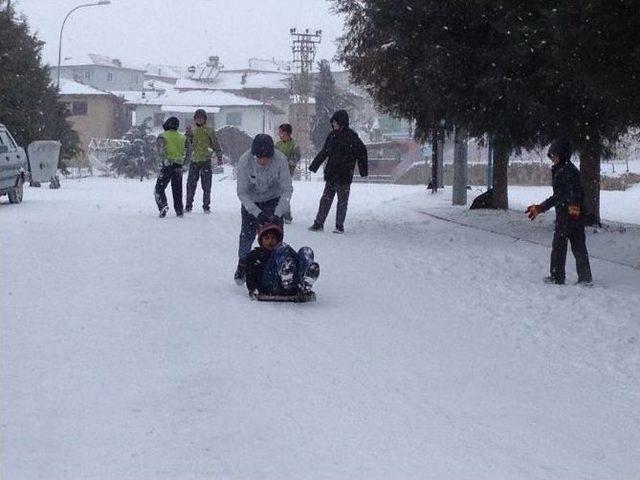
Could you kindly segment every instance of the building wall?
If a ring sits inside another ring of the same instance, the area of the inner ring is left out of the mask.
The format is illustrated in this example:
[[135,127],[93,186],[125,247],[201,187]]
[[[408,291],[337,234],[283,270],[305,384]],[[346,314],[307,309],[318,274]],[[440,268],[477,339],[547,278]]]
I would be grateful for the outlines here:
[[[212,119],[216,130],[226,125],[233,125],[253,136],[263,132],[263,110],[260,106],[254,107],[221,107],[219,112],[214,114],[208,113],[209,125]],[[180,130],[183,131],[189,125],[193,125],[193,113],[176,113],[162,112],[160,106],[138,105],[136,108],[136,124],[141,125],[147,117],[151,119],[150,126],[155,129],[161,129],[161,121],[171,116],[176,116],[180,121]],[[272,111],[268,108],[264,110],[265,126],[264,132],[270,134],[276,139],[278,125],[287,121],[287,115],[274,115]],[[240,123],[236,124],[239,119]]]
[[[97,65],[88,65],[86,66],[62,66],[60,70],[61,77],[71,79],[104,91],[143,91],[144,72],[122,68]],[[57,67],[52,67],[52,75],[55,80]]]
[[60,99],[69,106],[69,110],[73,111],[73,102],[86,102],[86,115],[73,115],[68,118],[70,122],[79,135],[82,152],[77,159],[77,164],[72,166],[87,166],[86,152],[87,154],[89,144],[92,138],[116,138],[120,136],[118,131],[116,123],[119,108],[121,108],[120,103],[116,98],[108,95],[92,96],[76,95],[65,95]]

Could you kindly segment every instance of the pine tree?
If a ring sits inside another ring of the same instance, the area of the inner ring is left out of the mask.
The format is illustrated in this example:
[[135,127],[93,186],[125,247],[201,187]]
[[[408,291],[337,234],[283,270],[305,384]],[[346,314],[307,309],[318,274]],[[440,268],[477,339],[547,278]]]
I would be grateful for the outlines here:
[[[43,44],[36,36],[30,34],[28,24],[24,18],[17,18],[13,7],[4,0],[0,0],[0,57],[1,61],[0,76],[0,118],[12,133],[20,145],[25,148],[34,140],[58,140],[62,143],[61,158],[71,158],[77,154],[79,138],[67,119],[69,115],[65,105],[58,100],[57,90],[52,84],[49,74],[49,68],[42,63],[41,52]],[[64,163],[59,166],[64,169]]]
[[315,113],[313,120],[311,131],[311,140],[316,149],[320,150],[324,144],[326,137],[330,130],[330,119],[334,112],[340,108],[341,104],[341,98],[330,69],[330,63],[326,60],[322,60],[318,63],[319,69],[318,79],[315,90]]
[[635,2],[626,0],[581,2],[576,0],[559,3],[550,1],[528,2],[499,0],[457,1],[440,2],[435,0],[334,0],[336,11],[346,14],[348,30],[342,41],[340,55],[355,81],[369,91],[380,106],[389,113],[415,120],[418,135],[426,138],[444,120],[448,126],[464,127],[473,137],[491,136],[495,146],[494,193],[495,208],[507,208],[507,162],[511,151],[545,144],[558,135],[566,136],[579,148],[588,207],[594,218],[598,217],[599,159],[604,143],[614,143],[629,127],[640,123],[640,94],[637,86],[640,75],[640,13]]
[[229,162],[233,165],[237,163],[241,155],[251,148],[253,138],[243,131],[234,126],[225,126],[216,131],[216,135],[222,149],[229,158]]
[[151,130],[146,121],[141,125],[132,127],[130,131],[124,136],[126,143],[122,146],[115,150],[107,161],[113,171],[119,176],[121,175],[130,178],[140,178],[140,182],[147,178],[157,169],[158,161],[156,142],[156,138],[151,134]]

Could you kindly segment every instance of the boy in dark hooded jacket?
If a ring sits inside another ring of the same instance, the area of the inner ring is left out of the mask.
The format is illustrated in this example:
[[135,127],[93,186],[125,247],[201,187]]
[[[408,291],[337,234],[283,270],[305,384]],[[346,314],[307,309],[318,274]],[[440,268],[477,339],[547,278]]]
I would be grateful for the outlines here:
[[344,110],[337,110],[331,118],[331,124],[332,130],[329,134],[322,149],[314,159],[308,169],[315,173],[323,162],[327,161],[324,171],[325,187],[321,198],[318,212],[315,220],[309,231],[323,231],[324,223],[331,207],[335,194],[338,198],[336,217],[336,227],[333,233],[343,233],[350,191],[350,186],[352,182],[356,163],[362,178],[368,176],[368,160],[366,147],[360,139],[355,131],[349,128],[349,120],[348,113]]
[[303,247],[297,252],[283,241],[283,231],[280,225],[267,223],[262,226],[258,233],[258,239],[259,247],[254,248],[247,257],[246,274],[246,283],[250,296],[255,299],[258,294],[293,296],[303,294],[312,294],[311,287],[318,277],[320,272],[318,263],[314,262],[314,254],[311,248]]
[[565,267],[568,241],[571,241],[571,248],[576,260],[576,267],[578,275],[578,284],[591,284],[592,278],[585,236],[583,202],[583,189],[581,185],[579,172],[575,165],[570,161],[572,151],[570,142],[565,139],[557,139],[550,146],[548,154],[553,163],[552,172],[552,179],[553,195],[540,204],[531,205],[525,210],[528,216],[532,221],[541,213],[555,207],[556,217],[550,264],[550,276],[545,278],[546,283],[565,284]]

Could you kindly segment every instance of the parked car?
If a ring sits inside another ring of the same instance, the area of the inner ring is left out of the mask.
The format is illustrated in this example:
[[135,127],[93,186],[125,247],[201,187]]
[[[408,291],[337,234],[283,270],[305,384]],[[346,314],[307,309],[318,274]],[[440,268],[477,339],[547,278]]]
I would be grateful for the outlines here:
[[17,144],[6,127],[0,123],[0,196],[4,195],[8,195],[10,203],[20,203],[23,198],[23,187],[27,174],[28,169],[27,156],[24,149]]

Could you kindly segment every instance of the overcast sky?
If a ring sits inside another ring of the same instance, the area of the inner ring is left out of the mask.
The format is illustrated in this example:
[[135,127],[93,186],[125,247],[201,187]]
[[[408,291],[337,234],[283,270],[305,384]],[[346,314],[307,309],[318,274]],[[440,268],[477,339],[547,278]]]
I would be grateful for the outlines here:
[[[98,53],[142,66],[148,62],[186,66],[201,63],[210,55],[218,55],[226,68],[246,67],[250,57],[291,60],[292,54],[289,27],[320,29],[324,32],[316,59],[332,59],[336,53],[335,39],[342,34],[342,18],[330,13],[331,3],[325,0],[111,0],[111,5],[82,8],[72,14],[64,27],[62,58],[90,53]],[[98,0],[12,0],[17,10],[25,14],[33,31],[46,43],[43,52],[45,62],[56,65],[60,27],[67,12],[78,5]]]

